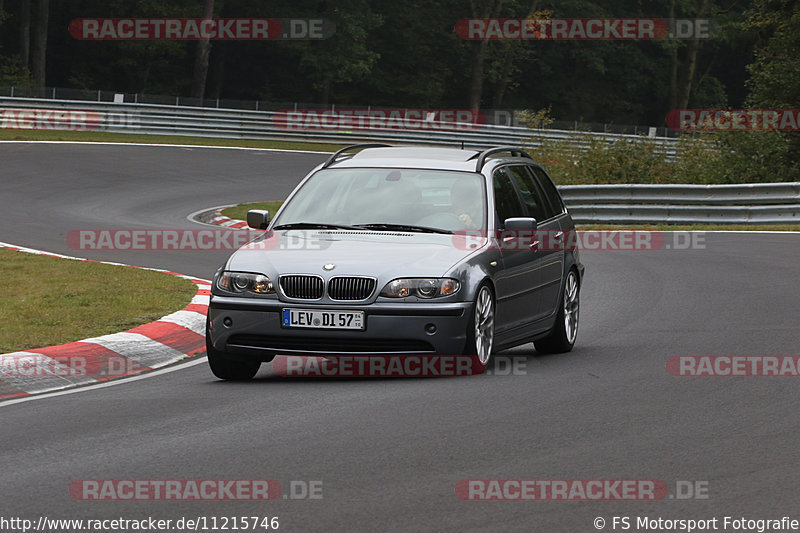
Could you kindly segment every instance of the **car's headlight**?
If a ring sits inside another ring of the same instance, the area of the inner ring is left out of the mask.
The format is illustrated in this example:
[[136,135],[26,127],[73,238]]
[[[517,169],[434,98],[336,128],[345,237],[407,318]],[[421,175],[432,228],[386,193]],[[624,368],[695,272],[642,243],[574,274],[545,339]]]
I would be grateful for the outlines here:
[[216,283],[217,288],[223,291],[231,293],[241,293],[252,292],[258,294],[275,294],[275,290],[272,282],[266,275],[252,273],[223,271],[218,277]]
[[455,294],[460,289],[460,284],[458,280],[447,278],[400,278],[390,281],[382,290],[379,296],[394,298],[404,298],[410,296],[415,296],[424,299],[428,299]]

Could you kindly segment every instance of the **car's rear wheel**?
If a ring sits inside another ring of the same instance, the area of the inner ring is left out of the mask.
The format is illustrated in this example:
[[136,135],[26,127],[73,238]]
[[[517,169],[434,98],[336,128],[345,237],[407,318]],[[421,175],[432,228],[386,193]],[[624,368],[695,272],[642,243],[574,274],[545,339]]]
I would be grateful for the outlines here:
[[494,295],[488,285],[482,285],[479,289],[473,306],[467,334],[467,341],[465,353],[472,358],[472,373],[483,373],[490,359],[493,347],[494,334],[495,306]]
[[577,335],[579,316],[579,294],[580,288],[577,274],[575,270],[570,270],[565,281],[559,305],[559,310],[553,330],[547,337],[533,342],[538,353],[562,353],[572,351]]
[[257,373],[261,365],[261,361],[248,361],[232,358],[224,353],[219,351],[214,348],[207,333],[206,334],[206,348],[208,363],[213,374],[219,379],[233,381],[244,381],[252,379]]

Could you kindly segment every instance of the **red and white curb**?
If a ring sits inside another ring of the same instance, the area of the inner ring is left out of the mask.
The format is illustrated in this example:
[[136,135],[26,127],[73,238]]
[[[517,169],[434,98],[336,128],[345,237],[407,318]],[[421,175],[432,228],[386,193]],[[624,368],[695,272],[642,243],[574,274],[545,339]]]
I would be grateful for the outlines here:
[[190,214],[187,218],[192,221],[208,225],[233,229],[249,229],[246,221],[237,219],[230,218],[221,214],[221,211],[229,207],[233,207],[233,205],[226,205],[206,209]]
[[185,308],[165,316],[156,321],[122,332],[44,348],[34,349],[0,355],[0,400],[37,394],[107,381],[162,367],[189,357],[205,352],[205,324],[210,295],[210,281],[165,270],[67,256],[8,244],[0,242],[0,247],[21,252],[72,260],[85,261],[157,271],[187,279],[197,286],[196,294]]

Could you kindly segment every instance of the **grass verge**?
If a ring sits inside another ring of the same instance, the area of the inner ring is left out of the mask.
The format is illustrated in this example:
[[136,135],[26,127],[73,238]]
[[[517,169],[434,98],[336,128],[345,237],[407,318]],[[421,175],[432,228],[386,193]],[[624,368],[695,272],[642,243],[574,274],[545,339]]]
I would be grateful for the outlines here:
[[226,208],[221,211],[222,215],[233,219],[244,220],[246,219],[247,210],[255,209],[268,210],[270,214],[270,217],[274,217],[283,202],[279,201],[269,201],[267,202],[261,202],[241,204],[232,207]]
[[195,285],[187,280],[163,273],[132,268],[36,255],[0,248],[0,278],[4,281],[0,295],[0,354],[61,344],[126,330],[152,321],[186,306],[197,291]]
[[37,141],[73,141],[154,144],[169,144],[235,147],[333,152],[350,144],[309,143],[301,142],[214,138],[183,136],[155,135],[94,132],[45,131],[35,130],[0,130],[0,140]]

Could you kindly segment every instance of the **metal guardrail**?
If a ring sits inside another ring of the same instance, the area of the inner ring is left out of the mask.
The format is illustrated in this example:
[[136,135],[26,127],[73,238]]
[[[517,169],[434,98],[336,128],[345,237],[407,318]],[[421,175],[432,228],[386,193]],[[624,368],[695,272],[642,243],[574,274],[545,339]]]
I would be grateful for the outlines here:
[[[118,91],[96,90],[52,87],[8,86],[0,86],[0,97],[33,98],[45,100],[70,100],[94,102],[117,102],[119,98],[128,103],[185,106],[224,109],[264,111],[296,110],[300,109],[331,110],[343,107],[330,104],[252,100],[245,100],[222,98],[199,98],[141,93],[122,93]],[[631,135],[649,135],[675,138],[681,136],[684,132],[663,126],[658,127],[626,124],[553,120],[547,129],[581,132],[587,131]],[[521,115],[522,110],[502,108],[482,108],[479,112],[486,123],[507,126],[525,127],[524,119]],[[376,110],[388,110],[391,106],[373,105],[343,106],[363,111]]]
[[[649,138],[641,136],[559,130],[540,130],[481,124],[479,128],[461,123],[439,123],[439,130],[374,128],[321,131],[295,131],[282,128],[277,112],[162,105],[0,97],[0,128],[98,130],[116,133],[158,134],[226,138],[326,142],[339,144],[361,142],[419,143],[486,148],[499,145],[536,146],[547,140],[562,140],[581,147],[596,138],[606,142],[650,140],[667,158],[675,156],[675,139],[664,137]],[[574,185],[559,187],[577,223],[593,223],[800,223],[800,183],[724,185]],[[27,112],[9,112],[22,109]]]
[[627,184],[599,185],[567,185],[558,187],[571,214],[577,223],[668,223],[775,224],[800,224],[800,182],[729,185],[661,185]]
[[[299,141],[343,144],[361,142],[421,143],[481,148],[510,144],[530,147],[541,146],[545,140],[564,141],[583,148],[593,140],[599,139],[606,142],[627,141],[640,142],[649,141],[655,143],[656,149],[668,158],[674,157],[676,142],[675,138],[561,130],[542,130],[486,124],[474,124],[455,122],[428,122],[419,120],[419,128],[385,128],[377,127],[359,128],[355,126],[292,130],[281,126],[281,118],[286,115],[272,111],[257,111],[149,104],[94,102],[75,100],[52,100],[0,97],[0,113],[5,109],[63,110],[92,112],[97,114],[96,129],[116,133],[134,133],[267,140]],[[0,128],[8,128],[6,121],[0,121]]]

